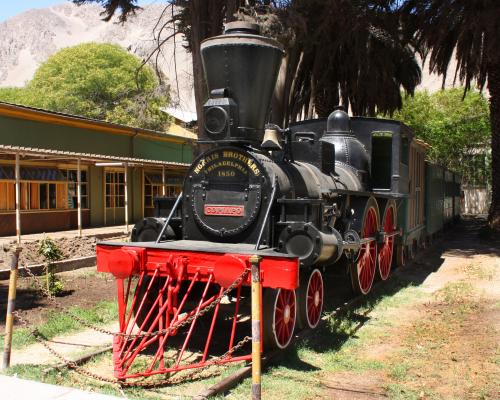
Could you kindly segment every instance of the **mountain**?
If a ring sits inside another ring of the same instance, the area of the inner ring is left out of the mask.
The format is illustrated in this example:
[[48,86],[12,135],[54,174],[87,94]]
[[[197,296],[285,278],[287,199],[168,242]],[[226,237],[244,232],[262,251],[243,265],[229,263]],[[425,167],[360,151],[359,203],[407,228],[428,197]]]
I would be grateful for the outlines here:
[[[38,66],[54,53],[63,48],[86,42],[106,42],[118,44],[139,57],[144,59],[156,46],[153,31],[159,18],[166,22],[170,16],[161,14],[166,5],[154,4],[146,6],[124,24],[119,24],[115,21],[107,22],[102,21],[102,8],[96,5],[77,6],[69,2],[46,8],[29,10],[0,23],[0,86],[22,86],[31,79]],[[191,55],[185,50],[180,35],[174,44],[172,39],[162,46],[162,52],[159,58],[159,66],[168,79],[171,86],[171,95],[176,108],[186,111],[195,111],[194,93],[193,89]],[[179,90],[177,94],[177,81]]]
[[[170,15],[162,15],[165,5],[153,4],[146,6],[124,24],[102,21],[100,13],[103,9],[96,5],[77,6],[67,1],[59,5],[46,8],[29,10],[0,23],[0,86],[21,86],[31,79],[38,66],[59,49],[85,42],[108,42],[118,44],[141,58],[146,57],[155,47],[153,32],[156,23],[161,16],[163,21],[167,21]],[[195,111],[191,58],[179,36],[175,44],[170,40],[162,46],[162,51],[159,61],[160,67],[169,80],[174,108],[190,113]],[[426,89],[432,92],[441,89],[441,77],[428,73],[428,65],[423,66],[423,80],[418,90]],[[446,86],[451,86],[456,65],[450,65]]]

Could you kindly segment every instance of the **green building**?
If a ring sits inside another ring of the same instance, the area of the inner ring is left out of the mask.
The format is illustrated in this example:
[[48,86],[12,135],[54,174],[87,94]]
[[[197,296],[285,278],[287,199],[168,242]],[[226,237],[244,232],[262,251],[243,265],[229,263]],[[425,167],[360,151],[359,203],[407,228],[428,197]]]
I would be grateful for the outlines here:
[[0,102],[0,236],[15,235],[25,233],[46,232],[132,223],[144,217],[153,215],[153,198],[158,195],[174,196],[179,193],[184,175],[192,160],[192,147],[197,135],[173,123],[167,133],[158,132]]

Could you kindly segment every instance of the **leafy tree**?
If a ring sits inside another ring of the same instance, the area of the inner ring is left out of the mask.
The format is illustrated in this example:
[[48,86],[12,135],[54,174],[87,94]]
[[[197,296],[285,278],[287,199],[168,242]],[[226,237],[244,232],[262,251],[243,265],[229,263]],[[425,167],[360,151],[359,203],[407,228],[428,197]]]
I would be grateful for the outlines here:
[[489,112],[488,103],[481,93],[474,91],[470,91],[464,96],[463,88],[454,88],[440,91],[432,94],[426,92],[418,92],[412,97],[408,96],[404,99],[403,107],[391,116],[396,119],[404,122],[411,127],[417,136],[433,146],[428,153],[429,159],[454,171],[460,172],[464,184],[484,184],[491,181],[490,171],[487,167],[488,153],[490,133]]
[[0,88],[0,99],[3,101],[16,104],[22,104],[26,96],[26,92],[24,88],[14,87],[4,87]]
[[38,68],[32,80],[23,88],[8,88],[0,91],[0,99],[16,103],[70,114],[74,114],[107,121],[158,130],[162,130],[168,118],[159,108],[168,104],[168,87],[159,84],[156,76],[150,67],[139,68],[141,61],[117,45],[107,44],[86,43],[61,50],[52,56]]
[[453,56],[457,61],[456,77],[465,83],[465,90],[469,90],[472,83],[475,79],[481,89],[487,82],[490,95],[491,141],[492,159],[492,201],[489,212],[489,224],[491,228],[500,231],[500,53],[497,48],[500,41],[500,26],[498,22],[500,14],[500,2],[496,0],[405,0],[402,7],[406,31],[416,32],[416,43],[419,49],[425,54],[429,51],[430,63],[430,69],[446,77],[446,71]]
[[[121,13],[119,17],[120,22],[124,22],[129,14],[134,14],[140,8],[137,4],[137,0],[95,0],[94,2],[99,4],[104,7],[104,12],[102,13],[104,21],[109,21],[112,17],[116,10],[120,9]],[[86,3],[89,1],[83,0],[72,0],[74,4],[81,5]]]

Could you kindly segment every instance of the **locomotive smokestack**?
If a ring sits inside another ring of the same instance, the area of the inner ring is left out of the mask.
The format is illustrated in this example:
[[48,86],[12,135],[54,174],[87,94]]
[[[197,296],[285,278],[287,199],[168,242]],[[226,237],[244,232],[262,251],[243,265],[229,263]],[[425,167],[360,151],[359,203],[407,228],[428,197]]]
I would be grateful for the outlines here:
[[212,140],[232,142],[242,142],[258,144],[262,141],[266,120],[282,57],[284,53],[280,45],[275,40],[259,35],[259,25],[251,23],[239,21],[226,24],[225,34],[207,39],[201,43],[201,55],[210,97],[204,106],[205,134]]

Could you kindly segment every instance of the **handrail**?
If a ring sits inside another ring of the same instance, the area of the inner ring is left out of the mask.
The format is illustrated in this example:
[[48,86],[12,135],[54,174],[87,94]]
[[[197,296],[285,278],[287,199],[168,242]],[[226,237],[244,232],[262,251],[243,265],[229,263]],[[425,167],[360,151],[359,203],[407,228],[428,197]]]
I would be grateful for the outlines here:
[[178,206],[181,200],[183,193],[182,191],[178,196],[168,216],[162,229],[155,242],[157,245],[161,240],[161,238],[168,226],[172,217]]
[[255,246],[255,250],[259,250],[259,248],[262,237],[265,227],[266,224],[268,220],[271,209],[275,199],[277,185],[275,180],[273,184],[273,188],[272,191],[264,219],[261,227],[257,241]]

